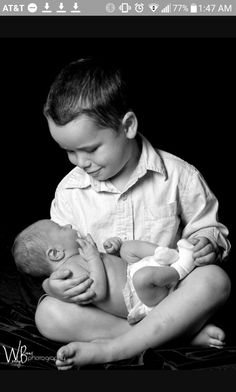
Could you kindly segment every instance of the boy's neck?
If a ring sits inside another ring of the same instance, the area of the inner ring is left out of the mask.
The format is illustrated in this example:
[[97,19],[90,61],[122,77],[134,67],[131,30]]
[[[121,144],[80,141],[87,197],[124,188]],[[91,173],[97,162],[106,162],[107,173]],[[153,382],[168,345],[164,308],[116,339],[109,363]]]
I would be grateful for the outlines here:
[[141,152],[141,147],[137,139],[134,139],[133,142],[131,152],[131,158],[127,163],[120,173],[119,173],[109,181],[118,189],[118,190],[122,192],[129,180],[132,174],[136,168],[138,164],[140,158]]

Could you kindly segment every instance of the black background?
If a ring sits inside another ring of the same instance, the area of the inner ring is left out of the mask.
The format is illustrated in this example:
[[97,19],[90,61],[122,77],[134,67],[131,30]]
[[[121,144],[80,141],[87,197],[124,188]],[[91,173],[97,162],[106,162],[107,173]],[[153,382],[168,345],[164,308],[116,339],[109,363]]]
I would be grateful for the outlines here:
[[139,130],[157,147],[177,155],[191,163],[201,171],[220,203],[220,218],[229,228],[233,239],[234,181],[234,146],[233,142],[235,77],[234,40],[217,39],[155,38],[98,39],[80,38],[42,38],[34,39],[26,38],[14,39],[1,39],[1,61],[0,65],[1,79],[1,186],[2,225],[0,230],[15,234],[25,226],[37,219],[48,217],[50,204],[57,184],[72,167],[64,152],[60,150],[49,135],[47,123],[42,113],[48,90],[56,74],[69,62],[84,56],[97,55],[111,56],[121,62],[126,70],[133,95],[134,108],[139,121]]
[[56,186],[62,177],[72,168],[64,152],[60,150],[50,137],[45,119],[42,114],[42,110],[50,84],[60,69],[69,62],[84,56],[97,54],[117,58],[124,64],[129,75],[130,84],[134,92],[134,108],[139,120],[139,130],[157,147],[177,155],[196,166],[202,173],[220,202],[219,216],[221,221],[229,227],[232,251],[226,267],[233,282],[232,294],[223,314],[229,333],[234,334],[233,312],[235,295],[234,236],[234,149],[233,134],[235,114],[235,39],[221,37],[226,35],[233,36],[229,31],[229,23],[218,33],[206,27],[208,22],[206,17],[199,21],[197,32],[191,27],[196,26],[194,18],[189,26],[191,33],[184,32],[184,25],[180,24],[177,32],[166,28],[163,35],[157,25],[158,35],[151,31],[151,24],[137,34],[132,29],[132,23],[127,17],[123,25],[129,33],[123,34],[122,25],[119,32],[109,39],[109,29],[103,35],[98,32],[105,31],[106,25],[102,24],[101,29],[85,34],[71,32],[71,23],[67,24],[65,29],[55,32],[53,22],[49,28],[48,20],[44,30],[42,17],[37,32],[33,28],[35,17],[30,20],[32,32],[27,29],[27,24],[21,24],[16,32],[3,18],[7,33],[2,35],[0,51],[1,55],[0,68],[1,82],[0,87],[1,107],[1,227],[0,231],[1,239],[11,245],[15,235],[27,225],[38,219],[49,217],[49,210]]

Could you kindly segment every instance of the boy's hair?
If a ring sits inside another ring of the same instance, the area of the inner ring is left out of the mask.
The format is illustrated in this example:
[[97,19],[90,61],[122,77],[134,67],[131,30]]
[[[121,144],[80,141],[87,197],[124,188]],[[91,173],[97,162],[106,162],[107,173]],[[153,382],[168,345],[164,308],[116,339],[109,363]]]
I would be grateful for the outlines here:
[[30,275],[36,277],[46,277],[50,275],[52,271],[51,267],[49,263],[46,258],[46,251],[49,245],[47,240],[47,236],[45,232],[41,230],[37,222],[28,227],[17,235],[14,242],[12,249],[12,253],[17,267],[19,271]]
[[111,128],[117,131],[120,129],[122,119],[126,112],[131,110],[128,101],[128,93],[126,84],[118,67],[103,60],[99,59],[88,58],[78,60],[67,65],[57,76],[50,89],[44,109],[44,114],[47,118],[51,118],[57,125],[61,126],[65,125],[83,114],[93,119],[96,125],[100,128]]

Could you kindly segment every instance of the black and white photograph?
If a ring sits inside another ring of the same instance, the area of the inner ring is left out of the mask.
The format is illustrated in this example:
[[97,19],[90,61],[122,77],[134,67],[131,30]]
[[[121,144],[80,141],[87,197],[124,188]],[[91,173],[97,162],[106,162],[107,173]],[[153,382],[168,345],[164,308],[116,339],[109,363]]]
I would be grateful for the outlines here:
[[78,371],[83,370],[167,370],[236,370],[236,348],[234,310],[236,297],[235,288],[234,233],[234,144],[233,139],[235,112],[235,39],[155,37],[145,38],[72,37],[42,38],[1,38],[0,76],[1,80],[1,217],[0,245],[1,249],[0,312],[0,370],[40,370]]

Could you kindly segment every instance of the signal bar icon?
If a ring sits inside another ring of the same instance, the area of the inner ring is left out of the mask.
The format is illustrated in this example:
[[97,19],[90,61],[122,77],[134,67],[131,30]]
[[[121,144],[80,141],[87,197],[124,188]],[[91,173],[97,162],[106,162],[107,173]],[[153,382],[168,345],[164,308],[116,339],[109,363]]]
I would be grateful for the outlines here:
[[161,10],[161,13],[170,13],[171,11],[171,4],[169,4]]
[[153,3],[149,4],[148,6],[153,13],[156,12],[159,6],[159,4]]

